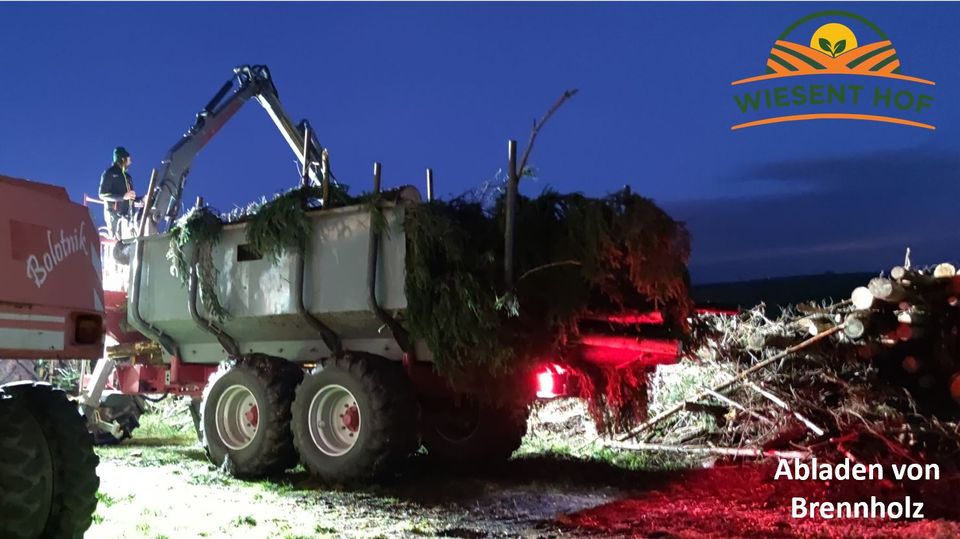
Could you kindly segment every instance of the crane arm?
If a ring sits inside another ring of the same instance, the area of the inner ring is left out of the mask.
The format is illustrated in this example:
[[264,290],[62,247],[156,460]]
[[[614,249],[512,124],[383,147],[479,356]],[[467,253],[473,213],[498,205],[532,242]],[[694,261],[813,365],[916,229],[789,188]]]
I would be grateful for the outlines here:
[[[168,225],[178,218],[183,191],[192,162],[200,151],[250,98],[255,98],[266,111],[283,136],[312,181],[319,184],[322,174],[321,148],[306,120],[294,125],[282,106],[268,68],[261,65],[235,67],[233,77],[224,84],[207,104],[197,115],[195,123],[169,151],[162,162],[157,178],[155,195],[148,211],[155,228],[165,221]],[[310,140],[304,156],[304,133],[310,133]]]

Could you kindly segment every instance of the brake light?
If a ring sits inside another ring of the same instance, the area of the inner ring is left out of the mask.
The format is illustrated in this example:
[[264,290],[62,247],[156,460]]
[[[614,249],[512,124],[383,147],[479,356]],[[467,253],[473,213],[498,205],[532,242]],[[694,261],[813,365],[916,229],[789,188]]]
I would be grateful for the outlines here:
[[537,398],[551,398],[556,396],[555,389],[556,384],[553,373],[548,371],[545,371],[538,374],[538,385]]
[[566,395],[566,369],[558,364],[553,363],[545,365],[536,375],[536,380],[537,390],[536,394],[537,398],[548,399]]
[[78,315],[75,320],[75,329],[74,342],[79,345],[92,345],[101,343],[104,335],[102,317],[98,315]]

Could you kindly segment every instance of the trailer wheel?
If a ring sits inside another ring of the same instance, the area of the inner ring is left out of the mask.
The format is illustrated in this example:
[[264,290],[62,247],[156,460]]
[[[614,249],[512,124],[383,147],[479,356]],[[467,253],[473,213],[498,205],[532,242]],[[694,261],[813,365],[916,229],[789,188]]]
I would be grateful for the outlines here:
[[93,450],[93,440],[75,404],[71,403],[64,392],[46,384],[34,383],[11,384],[3,388],[6,393],[13,396],[35,419],[46,440],[52,462],[53,478],[53,491],[49,515],[42,536],[69,539],[80,539],[92,523],[92,517],[97,505],[96,493],[100,483],[96,470],[99,460]]
[[529,407],[518,405],[514,407],[485,405],[474,399],[463,399],[457,402],[445,400],[435,400],[423,405],[422,430],[423,444],[430,457],[448,464],[495,464],[507,460],[520,445],[526,432]]
[[39,425],[30,414],[13,399],[5,396],[0,391],[0,537],[15,539],[34,539],[42,533],[49,516],[53,497],[53,466],[48,445]]
[[258,354],[226,363],[212,376],[204,391],[200,423],[202,443],[210,460],[236,477],[259,477],[277,474],[295,465],[297,460],[290,430],[290,408],[295,388],[303,376],[301,368],[285,360]]
[[343,483],[375,478],[385,474],[399,461],[411,454],[418,446],[416,425],[418,410],[415,398],[401,366],[378,356],[354,353],[342,357],[328,359],[306,376],[294,399],[292,430],[301,461],[313,474],[324,480]]

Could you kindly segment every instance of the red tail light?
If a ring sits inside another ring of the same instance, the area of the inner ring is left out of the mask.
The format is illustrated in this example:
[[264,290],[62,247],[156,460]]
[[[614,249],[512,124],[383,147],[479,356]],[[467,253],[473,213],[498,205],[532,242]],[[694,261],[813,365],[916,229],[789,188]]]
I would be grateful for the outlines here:
[[546,399],[554,398],[566,395],[566,369],[558,364],[552,363],[546,365],[537,372],[536,378],[537,390],[536,394],[537,398]]
[[537,377],[538,383],[537,398],[551,398],[557,396],[555,391],[556,383],[553,372],[545,371],[539,373]]

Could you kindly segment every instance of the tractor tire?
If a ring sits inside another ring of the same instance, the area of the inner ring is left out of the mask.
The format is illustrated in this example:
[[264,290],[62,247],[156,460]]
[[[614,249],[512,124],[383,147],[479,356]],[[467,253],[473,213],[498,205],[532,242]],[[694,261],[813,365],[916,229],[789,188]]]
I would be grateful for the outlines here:
[[309,374],[298,388],[293,405],[292,431],[302,464],[319,479],[335,483],[352,483],[382,477],[419,447],[416,424],[419,412],[415,397],[401,365],[371,354],[352,353],[344,356],[325,360]]
[[297,457],[290,430],[290,408],[296,386],[303,378],[303,370],[298,366],[280,358],[256,354],[223,364],[211,377],[204,391],[200,419],[201,440],[210,461],[237,478],[254,478],[275,475],[296,465]]
[[430,458],[442,463],[453,465],[468,464],[472,466],[495,465],[506,461],[518,449],[527,430],[528,406],[507,407],[483,404],[474,399],[465,398],[457,402],[446,400],[436,400],[424,403],[421,425],[423,444]]
[[100,481],[95,471],[99,461],[93,449],[93,440],[76,405],[68,400],[64,392],[42,383],[23,383],[5,386],[3,390],[17,400],[33,417],[39,425],[48,445],[53,467],[53,494],[49,517],[41,536],[62,539],[80,539],[92,523],[92,517],[97,505],[96,495]]
[[43,433],[31,414],[21,407],[17,401],[0,393],[0,537],[15,539],[36,539],[43,531],[50,515],[53,493],[53,465],[49,448]]

